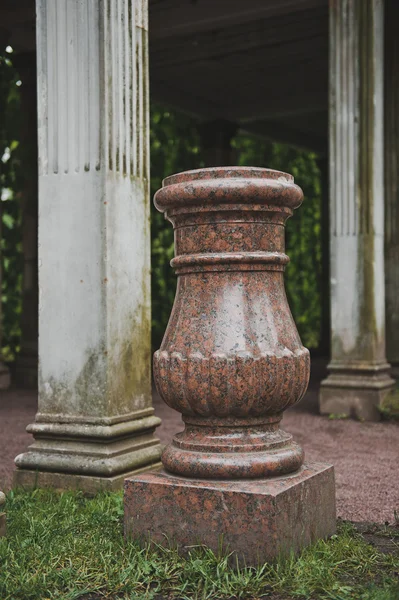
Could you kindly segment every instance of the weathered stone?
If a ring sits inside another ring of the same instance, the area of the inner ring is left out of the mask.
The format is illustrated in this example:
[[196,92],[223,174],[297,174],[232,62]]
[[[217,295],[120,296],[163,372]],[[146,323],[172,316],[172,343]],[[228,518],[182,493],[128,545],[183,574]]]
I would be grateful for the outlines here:
[[348,416],[367,421],[376,421],[380,419],[381,413],[378,408],[392,387],[393,381],[389,376],[388,369],[382,371],[378,369],[374,371],[366,367],[357,371],[352,367],[348,369],[344,367],[338,368],[336,372],[332,371],[334,367],[331,363],[329,367],[330,373],[328,378],[323,381],[320,396],[320,410],[322,414]]
[[[171,263],[178,275],[177,293],[172,313],[161,348],[154,354],[154,377],[158,391],[167,404],[182,414],[185,428],[163,452],[162,460],[166,473],[127,480],[125,529],[140,536],[153,535],[159,541],[163,526],[181,548],[199,541],[215,548],[220,537],[226,534],[232,549],[252,562],[267,559],[334,532],[335,515],[333,471],[330,467],[303,468],[303,451],[279,425],[284,410],[301,399],[307,388],[310,369],[309,352],[302,345],[290,311],[284,289],[283,272],[289,258],[285,255],[284,224],[302,201],[302,192],[290,175],[267,169],[227,167],[187,172],[168,177],[155,197],[155,204],[173,224],[175,231],[175,257]],[[198,515],[192,515],[193,527],[186,530],[184,525],[197,505],[202,507]],[[215,512],[214,529],[207,533],[208,525],[204,520],[204,509],[210,519]],[[302,526],[287,533],[299,513]],[[157,513],[152,524],[147,519],[152,510]],[[254,515],[259,512],[262,516],[261,527]],[[281,541],[277,539],[279,527],[283,528]],[[240,518],[240,506],[246,507]]]
[[126,475],[159,464],[161,450],[159,440],[152,435],[161,421],[154,415],[151,398],[149,172],[148,161],[147,2],[140,0],[128,3],[94,2],[37,0],[38,63],[39,217],[39,331],[39,406],[35,421],[28,429],[35,438],[27,452],[16,458],[15,484],[39,483],[65,487],[83,486],[87,491],[112,487]]
[[332,334],[330,374],[322,383],[320,393],[320,411],[324,414],[345,414],[367,420],[379,418],[377,406],[393,386],[385,353],[384,217],[383,78],[383,3],[378,0],[338,0],[330,3],[330,147],[329,158],[330,162],[331,308]]
[[[120,491],[123,487],[125,479],[132,477],[150,470],[146,461],[146,467],[133,469],[129,472],[124,472],[120,474],[111,476],[82,475],[63,472],[54,472],[36,471],[25,469],[18,469],[14,482],[17,486],[25,489],[46,488],[51,488],[58,491],[73,490],[79,490],[84,492],[88,496],[93,496],[99,492],[105,492]],[[160,461],[151,464],[151,471],[158,471],[162,465]]]

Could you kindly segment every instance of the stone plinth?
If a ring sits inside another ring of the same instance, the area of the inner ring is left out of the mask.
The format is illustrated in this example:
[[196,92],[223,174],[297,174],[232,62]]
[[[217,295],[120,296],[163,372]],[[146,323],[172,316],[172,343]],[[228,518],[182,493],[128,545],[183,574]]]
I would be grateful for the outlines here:
[[290,312],[284,288],[283,271],[289,259],[285,252],[284,225],[302,201],[303,194],[290,175],[268,169],[227,167],[191,171],[168,177],[154,199],[156,206],[175,227],[175,257],[171,263],[178,275],[177,294],[168,327],[160,348],[154,355],[154,377],[159,394],[168,405],[182,414],[185,428],[162,453],[163,474],[132,478],[126,482],[126,532],[142,538],[148,535],[158,541],[164,541],[164,533],[184,551],[188,545],[203,543],[216,550],[222,537],[229,551],[237,553],[242,561],[254,563],[294,551],[335,531],[334,481],[332,468],[319,465],[303,467],[303,449],[280,427],[283,411],[300,400],[306,391],[310,372],[309,351],[303,347]]
[[0,537],[4,536],[6,533],[6,515],[3,511],[6,499],[5,500],[5,496],[1,491],[0,493]]
[[381,414],[378,408],[385,397],[392,389],[393,381],[389,374],[389,365],[385,365],[385,368],[377,369],[366,368],[362,369],[340,367],[336,368],[331,363],[329,367],[330,375],[321,383],[320,398],[320,410],[321,414],[345,415],[366,421],[379,421]]
[[177,545],[184,554],[193,546],[204,544],[216,552],[221,548],[226,552],[233,552],[232,560],[234,564],[237,556],[240,562],[254,566],[297,551],[321,538],[325,538],[333,534],[336,526],[334,473],[332,467],[311,462],[292,475],[268,479],[231,481],[196,480],[179,478],[165,472],[140,476],[125,481],[125,533],[143,540],[150,539],[157,543]]

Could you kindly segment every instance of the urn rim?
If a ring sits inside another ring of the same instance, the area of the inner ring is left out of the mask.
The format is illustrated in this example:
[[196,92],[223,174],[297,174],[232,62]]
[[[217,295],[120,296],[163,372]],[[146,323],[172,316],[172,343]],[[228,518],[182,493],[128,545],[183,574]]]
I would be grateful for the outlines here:
[[268,212],[271,210],[288,211],[288,216],[303,202],[303,193],[300,187],[294,183],[294,178],[290,174],[266,168],[254,167],[214,167],[181,172],[168,177],[163,180],[162,188],[157,191],[154,198],[154,203],[157,209],[170,215],[170,210],[190,210],[197,207],[202,213],[211,210],[235,210],[239,209]]
[[224,178],[235,178],[237,177],[267,179],[276,180],[280,179],[290,183],[294,183],[294,178],[291,174],[281,171],[264,167],[238,166],[225,166],[223,167],[208,167],[184,171],[165,177],[162,182],[163,187],[174,184],[202,180]]

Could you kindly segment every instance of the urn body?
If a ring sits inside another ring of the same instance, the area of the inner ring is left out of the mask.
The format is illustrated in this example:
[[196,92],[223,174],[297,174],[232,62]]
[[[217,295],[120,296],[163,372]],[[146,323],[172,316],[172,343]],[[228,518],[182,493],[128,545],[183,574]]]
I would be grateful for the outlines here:
[[283,274],[289,259],[285,254],[284,224],[302,200],[302,193],[290,175],[266,169],[225,167],[187,172],[168,177],[154,198],[156,206],[173,225],[175,234],[175,257],[171,263],[178,277],[176,296],[170,320],[161,346],[154,356],[154,377],[159,394],[168,405],[181,413],[185,422],[185,431],[178,434],[164,452],[162,460],[167,470],[179,475],[204,478],[249,478],[266,477],[296,471],[303,462],[303,450],[279,426],[283,411],[300,400],[307,389],[310,370],[309,351],[303,347],[290,311],[285,292]]

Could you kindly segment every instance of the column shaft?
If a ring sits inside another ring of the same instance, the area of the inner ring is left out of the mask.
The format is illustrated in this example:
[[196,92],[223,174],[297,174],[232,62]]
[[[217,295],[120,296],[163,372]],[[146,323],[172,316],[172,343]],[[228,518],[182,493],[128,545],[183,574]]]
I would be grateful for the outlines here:
[[154,416],[151,400],[150,353],[150,285],[148,65],[147,56],[147,2],[143,0],[37,0],[39,188],[39,407],[35,422],[27,428],[36,439],[26,453],[17,457],[16,484],[49,485],[59,488],[79,487],[89,491],[119,487],[128,473],[141,471],[158,464],[161,444],[152,434],[161,420]]
[[382,0],[330,0],[330,176],[331,230],[331,289],[332,355],[328,378],[321,384],[320,407],[322,413],[345,413],[365,419],[378,419],[377,406],[393,383],[388,374],[389,367],[385,357],[384,231],[383,109],[383,15],[384,4]]

